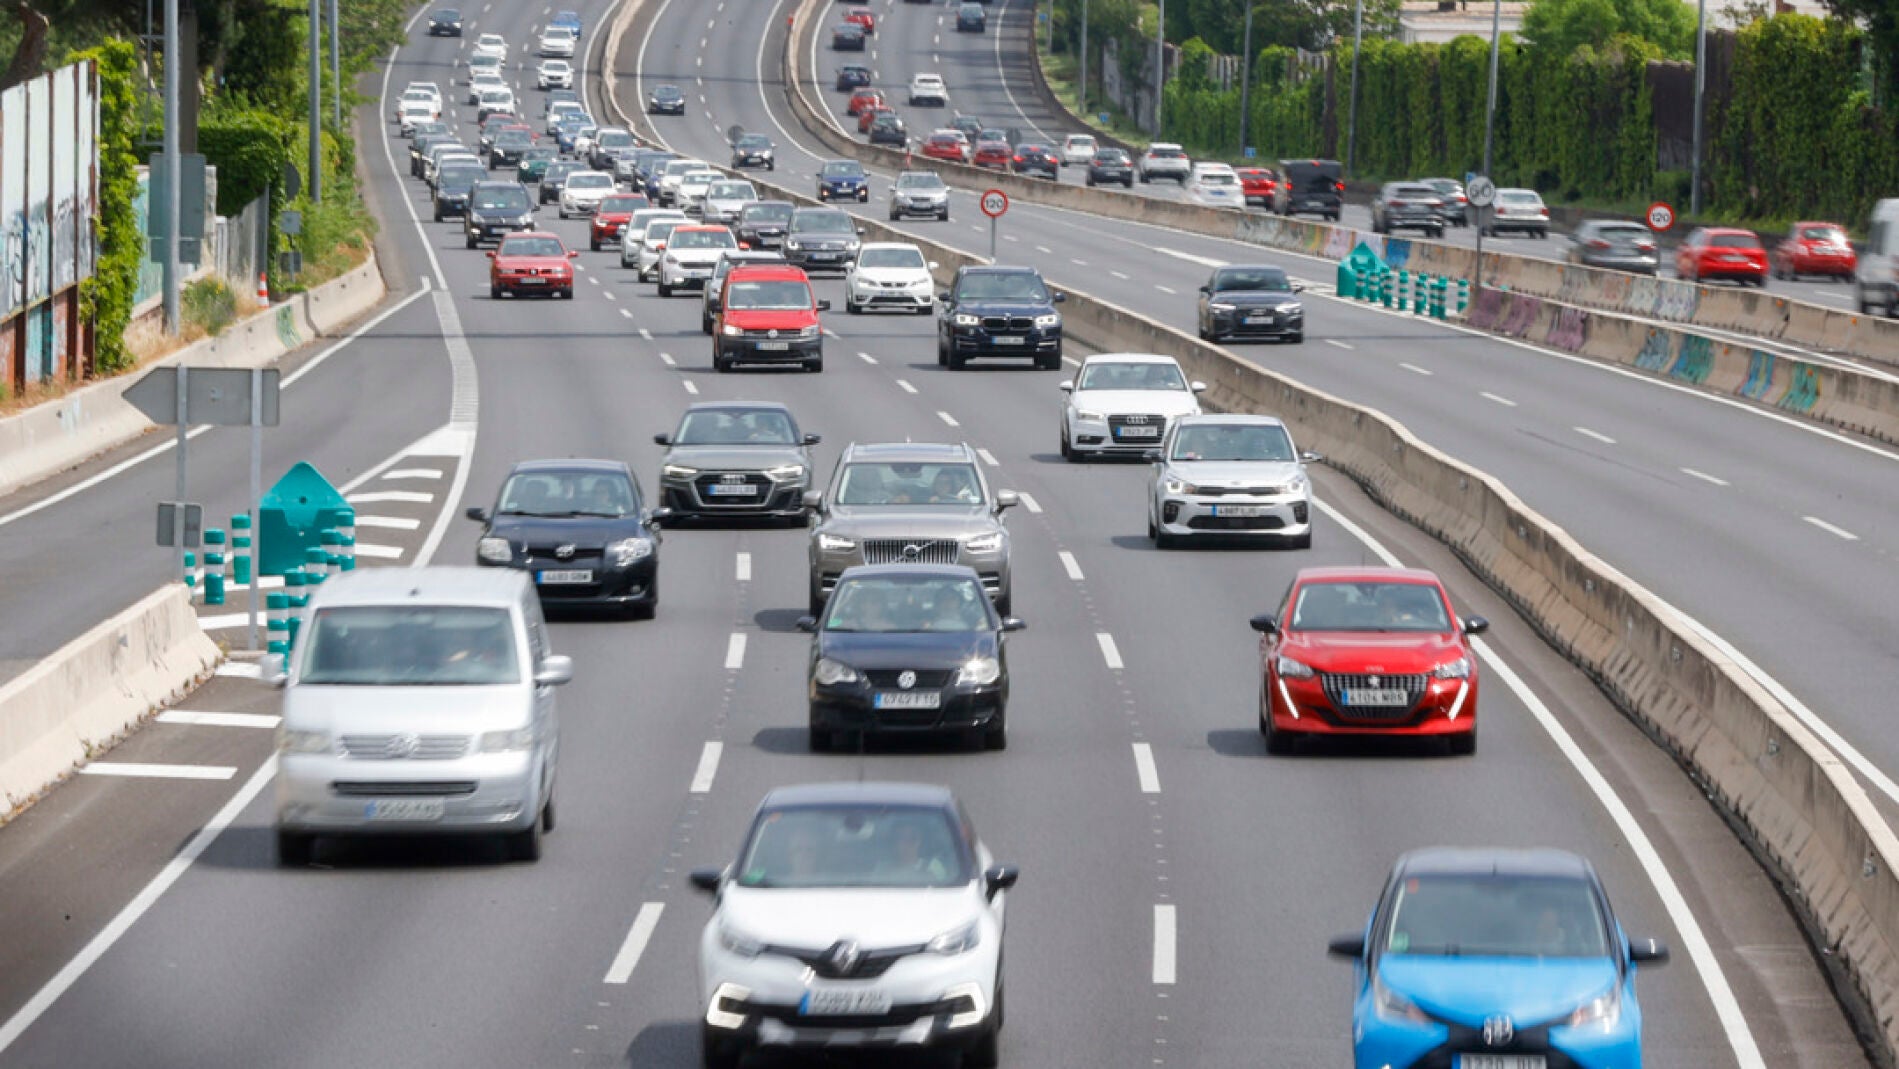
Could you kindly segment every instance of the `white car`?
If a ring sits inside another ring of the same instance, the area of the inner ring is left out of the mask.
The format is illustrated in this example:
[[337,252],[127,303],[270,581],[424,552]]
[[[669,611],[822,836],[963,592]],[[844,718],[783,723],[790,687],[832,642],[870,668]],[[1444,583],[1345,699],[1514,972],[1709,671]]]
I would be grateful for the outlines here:
[[961,1053],[963,1066],[995,1067],[1004,1018],[1002,968],[1007,892],[1019,879],[1016,867],[996,863],[947,787],[892,783],[842,783],[779,787],[764,797],[734,865],[691,872],[692,886],[713,896],[714,907],[699,944],[701,1063],[709,1069],[734,1069],[752,1048],[928,1048]]
[[557,27],[550,27],[541,36],[538,43],[539,54],[544,57],[572,58],[576,51],[575,38],[568,29]]
[[1195,164],[1186,185],[1186,195],[1192,202],[1203,206],[1239,209],[1245,208],[1245,195],[1237,174],[1230,165],[1218,163]]
[[746,204],[759,199],[756,189],[750,182],[739,180],[721,180],[713,182],[704,197],[700,214],[704,222],[728,224],[735,222]]
[[400,120],[403,105],[416,100],[423,100],[431,103],[439,114],[443,101],[442,93],[434,82],[410,82],[404,89],[395,109],[397,119]]
[[548,112],[545,130],[547,135],[552,136],[558,133],[561,122],[569,115],[576,114],[585,115],[584,107],[581,103],[574,101],[558,101],[551,105]]
[[906,310],[918,315],[931,315],[935,309],[933,270],[939,265],[927,261],[917,245],[906,243],[867,243],[861,246],[858,258],[847,270],[845,276],[845,310],[852,315],[879,308]]
[[502,35],[490,33],[480,35],[472,49],[472,56],[490,56],[498,61],[505,62],[508,56],[509,48],[507,41]]
[[682,218],[676,221],[671,219],[657,219],[650,221],[642,232],[638,248],[635,253],[635,264],[638,282],[655,281],[665,247],[673,230],[681,226],[694,225],[692,220]]
[[471,104],[479,104],[481,92],[489,89],[509,88],[505,79],[498,71],[485,70],[477,72],[471,76],[466,103]]
[[949,95],[946,84],[941,76],[936,74],[918,74],[913,77],[908,90],[908,103],[913,106],[929,105],[947,107],[949,102]]
[[562,190],[558,204],[559,217],[565,219],[573,215],[591,215],[596,211],[601,201],[608,195],[618,190],[611,174],[603,171],[576,171],[568,176]]
[[737,251],[738,244],[731,231],[724,227],[694,225],[675,227],[660,260],[658,275],[658,296],[669,298],[676,289],[700,289],[710,277],[720,257],[727,251]]
[[658,200],[662,206],[676,206],[675,198],[681,179],[690,172],[707,169],[709,165],[702,161],[687,159],[675,159],[667,162],[661,169],[658,185]]
[[1085,134],[1071,134],[1066,137],[1059,154],[1061,162],[1064,166],[1078,165],[1084,166],[1090,163],[1099,146],[1094,136]]
[[1277,417],[1242,414],[1185,415],[1174,421],[1157,452],[1147,511],[1148,534],[1158,548],[1168,548],[1187,538],[1207,536],[1269,540],[1298,548],[1311,547],[1312,485],[1304,464],[1317,456],[1297,451],[1286,427]]
[[477,104],[477,121],[484,121],[489,114],[499,112],[512,113],[516,112],[516,101],[512,90],[504,86],[485,88],[481,90]]
[[543,59],[537,70],[537,87],[542,90],[558,88],[572,88],[574,73],[571,65],[566,59]]
[[685,172],[677,183],[672,200],[672,204],[692,216],[701,216],[705,199],[712,185],[725,179],[723,173],[707,168]]
[[397,118],[401,134],[405,136],[411,134],[418,123],[439,121],[441,116],[439,105],[425,96],[405,97],[397,107]]
[[1062,382],[1059,388],[1067,395],[1062,405],[1060,434],[1062,455],[1071,462],[1114,454],[1142,454],[1157,447],[1173,421],[1182,416],[1201,413],[1198,395],[1206,389],[1205,383],[1188,381],[1175,358],[1163,355],[1112,353],[1092,355],[1083,362],[1076,379]]
[[640,252],[648,224],[661,221],[682,224],[691,222],[683,213],[673,209],[657,208],[648,208],[635,211],[620,233],[620,260],[622,268],[638,266]]
[[1184,186],[1191,173],[1191,159],[1179,144],[1155,142],[1139,158],[1136,166],[1138,177],[1143,184],[1158,179],[1171,179]]

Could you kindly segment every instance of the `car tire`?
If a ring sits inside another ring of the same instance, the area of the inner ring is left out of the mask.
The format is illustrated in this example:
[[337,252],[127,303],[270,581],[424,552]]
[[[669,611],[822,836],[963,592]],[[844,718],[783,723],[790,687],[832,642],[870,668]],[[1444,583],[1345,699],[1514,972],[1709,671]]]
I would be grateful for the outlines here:
[[1059,451],[1062,458],[1070,463],[1077,463],[1081,459],[1078,453],[1073,447],[1065,428],[1059,433]]
[[857,200],[861,203],[867,203],[868,199],[868,189],[860,190]]
[[663,279],[659,282],[657,291],[659,296],[663,298],[667,298],[671,297],[673,290],[671,286],[664,282]]
[[477,239],[471,236],[465,235],[465,247],[468,249],[475,249],[479,243]]
[[808,729],[808,751],[815,754],[830,753],[834,748],[834,742],[832,733],[813,724]]
[[1304,340],[1303,332],[1302,332],[1289,336],[1289,341],[1293,344],[1303,344]]
[[571,286],[560,291],[559,296],[563,299],[572,301],[574,292]]
[[1095,188],[1096,182],[1093,176],[1089,175],[1085,181],[1086,186],[1090,188]]
[[279,830],[276,834],[276,851],[278,863],[281,867],[292,868],[308,867],[312,860],[315,836],[309,834]]
[[[947,367],[949,363],[948,349],[939,343],[937,351],[937,365],[941,367]],[[1862,298],[1862,310],[1864,311],[1866,307]]]
[[596,239],[590,239],[590,251],[596,252],[601,251],[601,243]]
[[543,833],[551,832],[555,829],[557,822],[557,814],[555,800],[551,791],[543,806],[541,817],[541,826]]
[[960,370],[965,367],[967,359],[967,355],[958,353],[951,351],[947,357],[947,366],[952,370]]
[[540,860],[543,850],[543,817],[538,813],[533,822],[527,829],[509,834],[506,843],[509,855],[512,860],[524,862],[532,862]]
[[1289,756],[1296,750],[1297,740],[1293,734],[1276,728],[1273,724],[1271,718],[1262,712],[1260,718],[1259,727],[1267,754],[1274,756]]
[[1154,543],[1157,549],[1167,550],[1179,548],[1182,543],[1181,537],[1170,533],[1157,527],[1155,530]]
[[724,374],[730,371],[730,363],[721,350],[715,345],[712,362],[715,373]]
[[863,311],[859,304],[852,299],[847,294],[845,301],[845,310],[847,314],[854,315],[860,315]]
[[938,221],[945,222],[949,221],[950,217],[949,210],[946,208],[937,214]]
[[1428,233],[1430,238],[1435,240],[1442,239],[1444,235],[1444,231],[1442,227],[1431,229]]
[[1468,733],[1451,736],[1447,739],[1449,752],[1456,756],[1474,756],[1477,750],[1477,734],[1474,727]]
[[500,286],[491,283],[490,292],[490,299],[499,300],[504,292]]
[[[1008,742],[1006,716],[1000,709],[991,724],[980,732],[979,741],[981,748],[987,751],[996,752],[1006,750]],[[965,1064],[983,1064],[970,1062],[966,1060]]]
[[438,205],[433,212],[433,220],[438,223],[444,221],[444,217]]
[[702,1069],[738,1069],[742,1059],[742,1051],[725,1036],[721,1035],[710,1027],[701,1024],[701,1061]]

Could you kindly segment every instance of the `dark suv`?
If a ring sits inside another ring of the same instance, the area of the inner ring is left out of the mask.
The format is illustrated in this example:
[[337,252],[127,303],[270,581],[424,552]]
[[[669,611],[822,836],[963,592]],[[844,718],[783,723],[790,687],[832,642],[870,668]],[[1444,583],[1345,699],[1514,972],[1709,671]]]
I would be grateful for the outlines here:
[[477,182],[472,188],[465,217],[464,235],[466,247],[474,248],[488,240],[500,241],[509,233],[533,229],[535,210],[524,187],[513,181]]
[[1030,267],[968,266],[959,268],[949,290],[939,295],[938,364],[960,370],[971,357],[1028,357],[1043,370],[1059,369],[1062,362],[1062,316],[1053,306],[1064,301],[1064,295],[1050,290],[1037,270]]
[[497,132],[489,154],[489,165],[490,169],[517,168],[526,151],[534,145],[534,138],[531,131],[524,129],[508,129]]
[[1339,220],[1343,199],[1342,167],[1336,160],[1280,160],[1280,168],[1286,179],[1278,184],[1272,210],[1281,215],[1316,214],[1330,221]]
[[433,194],[433,206],[434,220],[439,223],[448,217],[465,215],[469,206],[471,193],[474,186],[486,177],[486,172],[479,166],[472,163],[452,166],[443,170]]

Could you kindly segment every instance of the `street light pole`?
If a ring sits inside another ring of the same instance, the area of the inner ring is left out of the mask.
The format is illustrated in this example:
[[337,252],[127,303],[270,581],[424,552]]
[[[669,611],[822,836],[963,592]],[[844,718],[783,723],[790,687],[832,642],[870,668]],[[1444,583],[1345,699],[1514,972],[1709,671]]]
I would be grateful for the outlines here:
[[1706,54],[1706,29],[1705,12],[1706,0],[1699,0],[1697,16],[1697,36],[1694,81],[1694,101],[1693,110],[1690,208],[1690,218],[1698,217],[1701,203],[1701,177],[1703,122],[1703,98],[1705,82]]
[[[180,243],[182,195],[180,140],[182,120],[179,109],[181,52],[178,26],[179,0],[166,0],[164,19],[164,124],[162,149],[166,174],[164,258],[162,262],[162,299],[164,330],[170,336],[177,336],[181,328],[180,307]],[[181,494],[177,507],[182,513],[184,502]],[[179,542],[181,554],[183,538]]]
[[1082,0],[1082,10],[1080,34],[1080,79],[1078,89],[1078,102],[1081,113],[1085,116],[1087,112],[1088,72],[1088,0]]
[[343,86],[340,76],[340,21],[338,15],[338,0],[329,0],[329,22],[330,60],[333,89],[333,128],[340,134],[343,128],[342,111]]
[[1358,0],[1355,5],[1353,58],[1348,119],[1348,146],[1346,171],[1349,175],[1355,173],[1355,140],[1362,28],[1363,0]]
[[[1493,0],[1493,18],[1484,143],[1482,175],[1486,180],[1490,178],[1494,137],[1494,123],[1497,103],[1499,72],[1500,24],[1501,0]],[[1482,261],[1483,238],[1485,226],[1480,216],[1475,237],[1475,268],[1474,291],[1481,290],[1483,282]]]
[[1240,130],[1240,155],[1245,159],[1248,142],[1249,96],[1250,92],[1251,32],[1255,8],[1249,5],[1245,14],[1243,42]]
[[309,52],[308,155],[310,197],[313,203],[321,202],[320,154],[321,150],[320,106],[321,102],[321,0],[309,0]]
[[1158,9],[1156,49],[1155,113],[1155,128],[1154,135],[1157,140],[1163,136],[1164,126],[1165,49],[1165,0],[1159,0]]

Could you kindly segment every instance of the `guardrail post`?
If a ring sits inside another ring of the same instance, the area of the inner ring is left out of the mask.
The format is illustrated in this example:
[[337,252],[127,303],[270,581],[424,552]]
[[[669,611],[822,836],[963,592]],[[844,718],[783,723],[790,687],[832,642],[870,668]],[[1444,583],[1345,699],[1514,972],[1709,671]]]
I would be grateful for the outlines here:
[[251,528],[251,517],[247,514],[234,514],[231,521],[232,535],[231,542],[233,554],[233,579],[238,584],[248,586],[252,581],[253,560]]
[[204,555],[204,604],[222,606],[226,601],[226,577],[227,557],[225,552],[226,534],[222,529],[208,528],[204,533],[205,550]]
[[282,592],[272,592],[266,596],[267,625],[267,653],[281,655],[287,654],[289,650],[290,627],[289,620],[289,594]]

